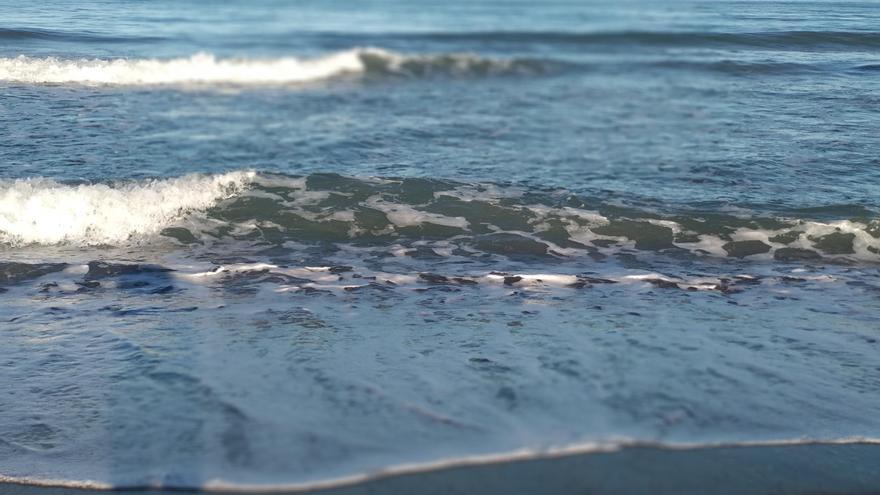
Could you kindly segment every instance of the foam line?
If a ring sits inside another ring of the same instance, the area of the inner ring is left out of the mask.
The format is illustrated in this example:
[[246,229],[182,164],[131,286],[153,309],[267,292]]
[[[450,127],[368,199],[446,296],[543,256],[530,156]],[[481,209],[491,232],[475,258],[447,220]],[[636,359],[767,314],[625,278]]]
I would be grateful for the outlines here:
[[820,439],[804,438],[702,443],[696,442],[668,442],[642,441],[624,438],[603,442],[584,442],[542,449],[525,448],[506,452],[453,457],[420,463],[406,463],[394,465],[371,472],[362,472],[340,477],[301,482],[274,484],[241,484],[218,480],[210,480],[199,486],[165,486],[161,485],[139,486],[114,485],[100,481],[80,480],[38,479],[0,475],[0,483],[10,483],[22,485],[100,490],[104,491],[118,489],[128,490],[167,489],[198,490],[217,493],[296,493],[345,487],[388,478],[464,467],[490,465],[532,460],[561,458],[571,456],[618,452],[626,449],[643,448],[674,451],[731,448],[777,447],[823,445],[880,445],[880,438],[866,437],[846,437],[842,438]]

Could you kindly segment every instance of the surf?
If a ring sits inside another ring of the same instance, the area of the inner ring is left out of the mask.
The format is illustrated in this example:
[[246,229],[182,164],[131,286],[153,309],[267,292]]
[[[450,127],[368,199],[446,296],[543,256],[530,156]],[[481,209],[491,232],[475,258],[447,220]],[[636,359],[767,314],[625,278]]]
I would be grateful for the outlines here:
[[142,246],[167,242],[182,249],[214,245],[266,246],[296,243],[382,247],[393,253],[431,253],[441,257],[470,256],[526,257],[597,260],[630,252],[761,261],[794,262],[841,261],[874,263],[880,261],[880,220],[869,210],[856,217],[840,217],[840,205],[810,209],[811,216],[794,217],[788,212],[731,215],[723,212],[669,208],[664,211],[622,206],[614,200],[598,200],[587,194],[566,190],[484,183],[469,183],[435,178],[349,177],[327,172],[303,176],[241,170],[211,175],[196,174],[160,179],[70,184],[39,178],[0,181],[0,245],[12,249],[38,245],[95,246]]
[[125,243],[156,234],[165,226],[192,211],[206,208],[244,188],[254,174],[248,170],[211,176],[190,175],[169,179],[100,184],[65,184],[44,178],[20,179],[0,182],[0,244],[15,246],[42,244],[100,245]]
[[543,71],[544,65],[539,60],[488,58],[466,53],[404,54],[378,48],[354,48],[309,58],[291,56],[271,58],[218,57],[210,53],[200,52],[187,57],[161,59],[155,58],[76,59],[53,57],[20,56],[0,58],[0,81],[38,84],[137,85],[209,84],[250,85],[261,84],[300,84],[349,76],[382,75],[417,76],[438,75],[484,75],[496,73],[517,73]]

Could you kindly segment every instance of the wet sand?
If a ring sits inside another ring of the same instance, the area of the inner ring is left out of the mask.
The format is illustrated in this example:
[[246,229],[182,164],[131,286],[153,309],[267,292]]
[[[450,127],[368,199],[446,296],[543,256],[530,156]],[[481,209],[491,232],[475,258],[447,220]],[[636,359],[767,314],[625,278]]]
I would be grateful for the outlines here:
[[[271,489],[271,493],[307,493],[325,495],[392,495],[417,494],[421,495],[486,494],[650,494],[654,495],[673,494],[880,494],[880,444],[851,443],[794,445],[713,447],[678,449],[650,447],[632,447],[617,451],[563,456],[445,468],[422,472],[383,476],[356,484],[312,490]],[[164,490],[136,489],[101,491],[6,484],[0,486],[0,495],[83,495],[89,493],[143,493],[151,495],[168,495],[192,490]],[[229,490],[238,493],[267,493],[263,492]]]

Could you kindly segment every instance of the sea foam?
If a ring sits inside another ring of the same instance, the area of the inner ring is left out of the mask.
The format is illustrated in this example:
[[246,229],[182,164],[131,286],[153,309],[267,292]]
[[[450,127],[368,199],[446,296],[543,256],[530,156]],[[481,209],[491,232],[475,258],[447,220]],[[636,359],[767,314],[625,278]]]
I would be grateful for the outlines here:
[[67,185],[47,179],[22,179],[11,181],[0,181],[0,243],[16,246],[35,244],[55,244],[92,245],[115,244],[158,233],[174,221],[193,211],[205,209],[245,188],[255,174],[249,171],[237,171],[213,176],[191,175],[169,179],[109,185],[101,184]]

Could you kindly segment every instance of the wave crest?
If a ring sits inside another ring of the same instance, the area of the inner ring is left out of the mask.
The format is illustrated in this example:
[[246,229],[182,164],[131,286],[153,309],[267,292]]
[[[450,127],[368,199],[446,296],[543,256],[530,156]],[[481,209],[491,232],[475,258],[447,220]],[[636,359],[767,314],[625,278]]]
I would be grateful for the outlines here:
[[323,172],[303,177],[239,171],[210,176],[194,175],[158,180],[109,184],[65,185],[41,178],[0,182],[0,245],[116,245],[141,244],[159,236],[187,245],[238,242],[278,245],[293,242],[388,246],[396,254],[410,256],[464,256],[486,254],[505,256],[579,257],[585,255],[598,259],[634,251],[801,262],[840,258],[880,262],[880,222],[870,210],[849,220],[836,215],[823,221],[805,218],[728,215],[720,212],[684,212],[663,214],[577,196],[566,190],[547,191],[490,184],[472,184],[426,178],[353,178]]
[[239,171],[214,176],[190,175],[171,179],[110,185],[106,184],[68,185],[45,179],[24,179],[0,183],[0,243],[15,246],[35,244],[111,245],[125,243],[135,238],[159,233],[162,229],[193,211],[207,208],[243,189],[253,176],[253,172]]
[[375,48],[357,48],[313,58],[285,57],[269,59],[229,58],[218,58],[208,53],[198,53],[188,57],[168,59],[69,59],[20,56],[0,59],[0,81],[31,83],[68,83],[122,85],[201,84],[282,84],[305,83],[349,75],[389,74],[406,76],[445,75],[484,75],[504,73],[538,72],[544,69],[542,62],[525,59],[491,59],[469,54],[432,54],[408,55]]

